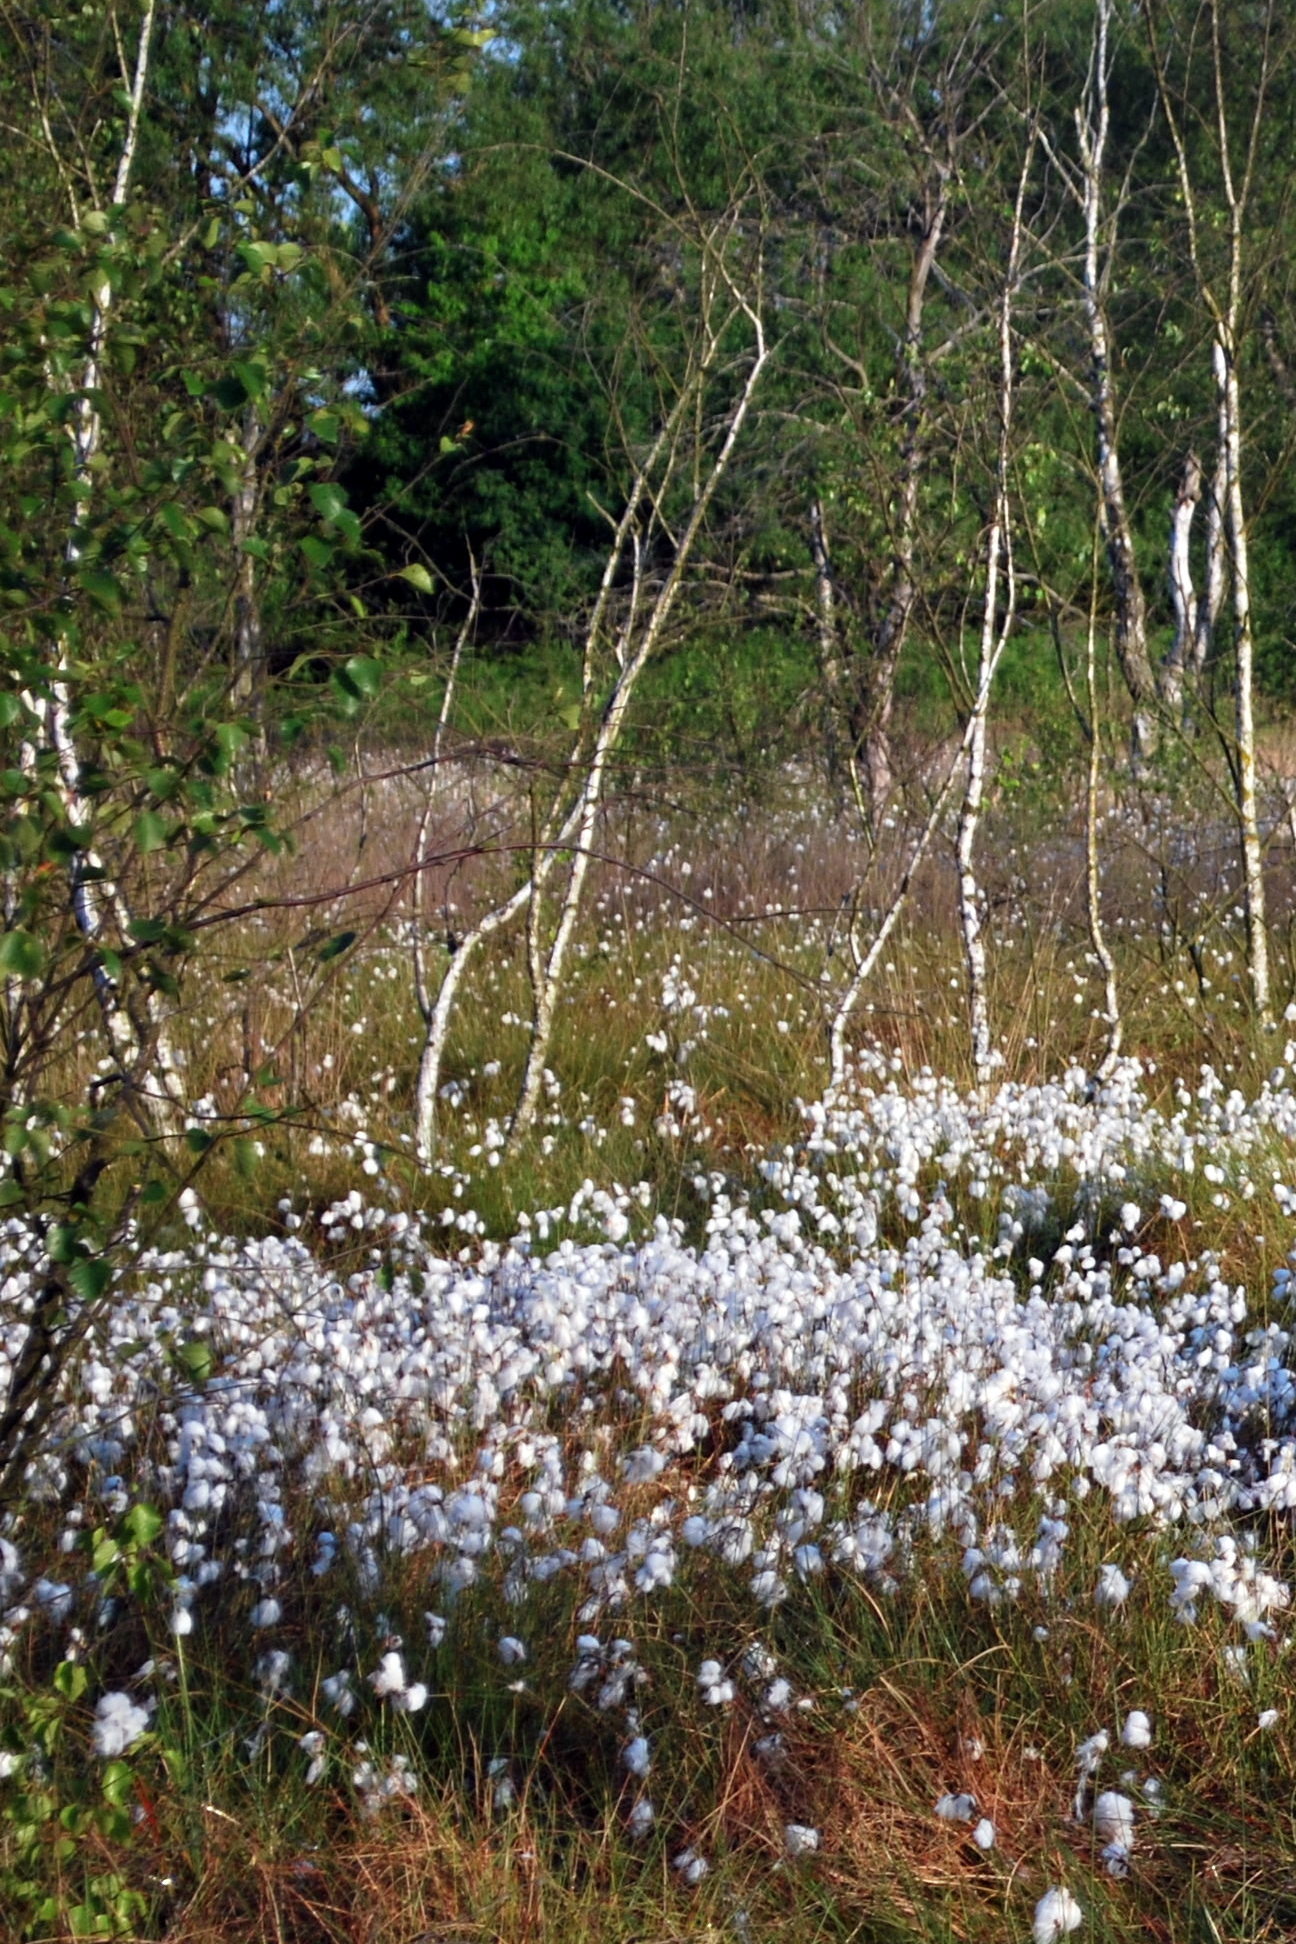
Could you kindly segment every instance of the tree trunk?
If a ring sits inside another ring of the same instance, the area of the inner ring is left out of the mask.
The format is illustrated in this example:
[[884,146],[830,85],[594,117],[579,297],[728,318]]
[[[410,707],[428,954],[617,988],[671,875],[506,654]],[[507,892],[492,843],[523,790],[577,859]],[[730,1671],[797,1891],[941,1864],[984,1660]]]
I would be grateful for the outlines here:
[[234,677],[231,696],[235,707],[251,714],[261,725],[266,681],[263,630],[256,575],[257,563],[244,544],[255,536],[259,502],[259,453],[264,430],[257,407],[249,402],[243,417],[243,458],[238,486],[233,498],[232,538],[235,555],[234,634]]
[[1192,645],[1192,669],[1194,678],[1199,684],[1211,657],[1219,615],[1222,609],[1228,580],[1228,554],[1225,521],[1225,511],[1228,493],[1228,439],[1225,401],[1221,393],[1219,409],[1219,429],[1216,461],[1207,495],[1205,583],[1203,594],[1197,605],[1196,623]]
[[[160,995],[152,991],[128,1001],[117,979],[96,959],[92,975],[105,1033],[122,1084],[128,1089],[137,1118],[153,1131],[175,1131],[184,1097],[177,1062],[171,1049]],[[69,825],[84,827],[93,823],[94,806],[82,786],[83,766],[73,727],[72,690],[66,674],[70,642],[62,632],[55,638],[53,670],[44,697],[31,698],[46,743],[56,756],[60,804]],[[90,290],[91,320],[87,350],[68,427],[79,491],[78,506],[86,507],[94,496],[102,437],[102,420],[97,399],[113,299],[112,287],[106,281]],[[127,942],[132,916],[122,890],[92,846],[78,851],[69,868],[69,907],[79,930],[90,947]],[[128,195],[152,50],[156,0],[147,0],[127,96],[127,120],[114,175],[110,208],[120,208]],[[75,523],[66,538],[65,563],[70,578],[81,560],[81,544]],[[73,200],[72,215],[79,224],[83,215]]]
[[915,601],[915,552],[920,493],[925,460],[924,425],[928,383],[922,343],[923,316],[928,288],[944,231],[950,201],[950,170],[933,162],[935,178],[926,195],[923,229],[910,271],[904,328],[898,349],[896,379],[901,408],[901,444],[891,554],[878,612],[865,653],[854,658],[850,726],[854,755],[862,774],[870,821],[876,831],[894,785],[890,730],[897,668],[904,647]]
[[1198,603],[1193,581],[1190,552],[1191,532],[1202,489],[1201,465],[1196,453],[1189,452],[1171,516],[1168,579],[1176,630],[1160,672],[1160,696],[1171,718],[1182,721],[1185,707],[1185,678],[1192,665],[1197,629]]
[[727,470],[770,353],[759,315],[746,311],[755,333],[754,351],[744,384],[730,413],[721,445],[700,485],[677,543],[669,572],[649,608],[636,642],[631,634],[638,616],[640,579],[638,549],[629,627],[622,630],[618,656],[619,672],[603,714],[581,794],[574,847],[553,939],[536,993],[533,1030],[519,1096],[509,1135],[510,1148],[515,1146],[531,1128],[537,1110],[565,966],[589,870],[608,766],[618,743],[639,678],[652,657],[675,604],[698,535],[716,491]]
[[[1265,1029],[1273,1026],[1262,843],[1259,820],[1253,691],[1254,648],[1250,602],[1248,540],[1242,489],[1242,426],[1237,361],[1242,312],[1244,243],[1247,232],[1247,215],[1271,75],[1271,35],[1279,14],[1271,4],[1261,18],[1249,129],[1240,180],[1235,173],[1217,3],[1208,6],[1216,149],[1229,241],[1226,286],[1222,296],[1203,260],[1200,244],[1201,224],[1188,148],[1160,52],[1153,37],[1159,93],[1174,147],[1191,260],[1201,301],[1212,322],[1212,357],[1220,432],[1214,495],[1221,527],[1218,553],[1221,566],[1226,545],[1231,573],[1234,634],[1234,723],[1233,774],[1241,856],[1248,969],[1254,1015]],[[1208,574],[1217,557],[1214,539],[1208,553]],[[1208,581],[1207,607],[1210,611],[1217,589]]]
[[1254,1012],[1262,1025],[1272,1025],[1272,1015],[1262,843],[1259,819],[1253,690],[1254,650],[1250,602],[1248,546],[1241,485],[1241,437],[1240,406],[1234,346],[1217,337],[1214,352],[1216,379],[1223,396],[1228,430],[1226,524],[1231,558],[1235,669],[1234,675],[1237,803],[1241,846],[1248,963]]
[[1100,512],[1112,586],[1116,656],[1132,701],[1131,758],[1137,770],[1157,743],[1156,684],[1148,652],[1146,610],[1124,491],[1117,436],[1117,419],[1100,253],[1105,149],[1109,125],[1108,79],[1111,0],[1097,0],[1095,34],[1083,100],[1075,116],[1081,162],[1080,192],[1085,224],[1083,294],[1090,355],[1090,398],[1095,427]]
[[1098,835],[1098,810],[1101,755],[1096,660],[1096,561],[1086,639],[1086,673],[1089,755],[1086,797],[1086,910],[1091,945],[1103,975],[1107,1040],[1093,1079],[1101,1083],[1110,1077],[1118,1062],[1122,1046],[1123,1028],[1115,960],[1108,944],[1102,916],[1101,881]]
[[836,602],[836,589],[823,500],[815,495],[810,504],[809,521],[815,574],[817,631],[820,669],[825,694],[824,729],[828,776],[834,792],[840,797],[843,767],[854,803],[864,822],[868,823],[863,787],[853,737],[847,736],[843,742],[840,732],[847,717],[844,710],[845,678]]
[[[978,1087],[988,1086],[996,1064],[988,1002],[983,895],[975,871],[975,851],[984,796],[989,708],[992,684],[1015,618],[1016,587],[1009,513],[1009,445],[1014,399],[1012,318],[1023,227],[1023,207],[1035,145],[1032,137],[1023,160],[1017,191],[1009,253],[999,304],[998,331],[999,364],[998,437],[994,477],[994,501],[986,548],[986,580],[975,695],[967,731],[967,770],[957,838],[960,916],[968,981],[969,1026],[973,1068]],[[998,616],[1000,568],[1005,582],[1002,619]]]

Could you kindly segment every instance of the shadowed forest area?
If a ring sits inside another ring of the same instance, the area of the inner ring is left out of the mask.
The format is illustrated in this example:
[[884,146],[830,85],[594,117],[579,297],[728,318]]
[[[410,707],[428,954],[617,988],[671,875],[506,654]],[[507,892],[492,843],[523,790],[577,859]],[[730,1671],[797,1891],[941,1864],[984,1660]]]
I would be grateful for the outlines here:
[[68,10],[0,1],[0,1936],[353,1944],[1088,1940],[1277,1944],[1296,1929],[1290,1633],[1296,1406],[1290,1311],[1296,1191],[1296,21],[1274,0],[674,2],[96,1]]

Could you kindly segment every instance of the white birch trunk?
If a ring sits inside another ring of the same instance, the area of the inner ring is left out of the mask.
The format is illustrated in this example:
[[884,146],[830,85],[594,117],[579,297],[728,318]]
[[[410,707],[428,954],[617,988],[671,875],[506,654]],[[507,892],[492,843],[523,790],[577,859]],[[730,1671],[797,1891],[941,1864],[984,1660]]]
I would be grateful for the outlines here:
[[1010,554],[1006,564],[1009,595],[1001,628],[997,628],[1000,562],[1007,538],[1003,499],[999,492],[987,539],[985,606],[980,642],[977,687],[969,725],[966,777],[957,833],[957,855],[960,917],[968,982],[969,1033],[976,1085],[985,1086],[993,1076],[994,1054],[988,1005],[983,895],[975,872],[975,849],[984,796],[989,699],[993,676],[1011,618],[1013,580]]
[[[1017,597],[1009,511],[1009,442],[1013,410],[1012,311],[1020,257],[1024,201],[1034,150],[1033,137],[1023,160],[1015,203],[1009,253],[999,308],[999,425],[993,513],[987,538],[985,600],[979,647],[976,691],[967,731],[967,769],[957,837],[960,918],[967,974],[970,1042],[976,1085],[986,1087],[993,1076],[995,1060],[988,1001],[983,895],[975,872],[975,851],[984,796],[989,706],[993,680],[1012,627]],[[1002,618],[998,617],[1000,572],[1005,580]]]
[[416,1131],[415,1148],[420,1165],[427,1167],[436,1158],[436,1108],[447,1043],[460,987],[472,961],[486,942],[513,924],[543,890],[575,834],[581,810],[580,799],[570,809],[563,823],[553,828],[549,842],[542,848],[533,847],[533,867],[530,876],[501,904],[490,909],[455,943],[433,1000],[425,972],[420,975],[424,996],[426,1029],[415,1089]]
[[1237,805],[1242,858],[1247,955],[1253,1008],[1261,1026],[1272,1026],[1272,1013],[1262,841],[1259,818],[1254,710],[1254,644],[1251,619],[1247,535],[1241,484],[1241,424],[1236,362],[1231,343],[1228,347],[1217,338],[1215,349],[1215,375],[1228,404],[1228,492],[1226,518],[1231,557],[1235,668],[1235,712]]
[[669,573],[650,607],[633,649],[629,631],[623,628],[624,657],[597,736],[578,807],[574,849],[555,932],[536,997],[532,1038],[509,1138],[512,1147],[528,1133],[536,1114],[565,967],[590,865],[608,765],[618,743],[638,680],[652,657],[675,604],[698,533],[733,454],[769,356],[762,321],[744,306],[755,331],[755,349],[744,385],[731,412],[722,443],[701,483],[677,545]]
[[1228,491],[1227,426],[1224,400],[1221,394],[1219,409],[1219,429],[1216,461],[1207,495],[1205,573],[1202,595],[1198,602],[1192,649],[1192,670],[1195,681],[1200,682],[1212,652],[1218,619],[1223,606],[1228,580],[1228,555],[1225,514]]
[[1231,571],[1234,636],[1234,784],[1241,856],[1248,969],[1254,1015],[1263,1028],[1273,1027],[1264,876],[1264,849],[1259,820],[1254,711],[1254,648],[1250,602],[1248,542],[1242,486],[1242,427],[1237,365],[1242,309],[1242,272],[1246,220],[1270,75],[1271,35],[1278,14],[1271,5],[1260,20],[1256,56],[1257,72],[1246,154],[1240,184],[1235,176],[1226,102],[1218,6],[1210,5],[1209,27],[1214,89],[1213,105],[1220,179],[1228,219],[1229,245],[1226,291],[1222,299],[1206,270],[1200,250],[1200,223],[1188,149],[1162,65],[1157,70],[1158,87],[1175,151],[1191,259],[1200,295],[1213,324],[1212,353],[1220,431],[1215,494]]
[[1091,404],[1095,426],[1100,510],[1111,577],[1115,615],[1115,643],[1122,674],[1132,699],[1131,756],[1137,770],[1156,743],[1156,691],[1147,646],[1146,610],[1125,498],[1117,437],[1117,420],[1105,299],[1101,240],[1105,154],[1110,116],[1108,95],[1110,0],[1097,0],[1094,41],[1083,101],[1075,116],[1081,165],[1079,193],[1084,217],[1083,297],[1091,363]]
[[1174,636],[1162,666],[1160,683],[1162,700],[1173,719],[1182,721],[1185,703],[1185,678],[1193,663],[1198,621],[1198,603],[1192,573],[1190,546],[1192,529],[1202,490],[1201,464],[1195,453],[1189,453],[1171,516],[1168,567],[1168,580],[1175,623]]
[[1091,596],[1086,645],[1086,679],[1088,699],[1089,757],[1086,797],[1086,908],[1091,945],[1103,975],[1107,1039],[1094,1079],[1102,1083],[1113,1073],[1120,1057],[1123,1032],[1115,959],[1107,942],[1102,916],[1100,855],[1098,841],[1098,808],[1101,752],[1098,712],[1095,602]]
[[[93,978],[106,1035],[113,1057],[146,1118],[172,1132],[178,1127],[184,1094],[160,999],[151,993],[140,999],[138,1017],[103,964],[95,966]],[[113,301],[112,286],[105,280],[93,288],[90,335],[68,432],[73,444],[79,506],[88,505],[94,494],[95,466],[102,440],[102,418],[95,402]],[[72,727],[72,700],[65,672],[67,641],[60,637],[55,646],[56,662],[47,694],[35,704],[46,743],[56,754],[60,803],[69,822],[80,826],[92,821],[93,806],[82,791],[80,759]],[[128,941],[131,915],[122,890],[106,871],[102,859],[90,848],[70,866],[70,904],[78,929],[91,947],[104,943],[109,919],[123,941]],[[155,0],[146,0],[130,84],[126,128],[114,175],[110,210],[125,203],[137,149],[144,92],[149,71],[155,18]],[[69,575],[75,572],[82,553],[75,526],[69,534],[64,556]],[[74,220],[83,217],[72,196]]]
[[[459,989],[474,957],[489,939],[512,923],[525,909],[534,891],[530,878],[501,905],[492,908],[455,944],[427,1018],[415,1090],[416,1158],[424,1169],[435,1159],[437,1106],[441,1073]],[[557,859],[554,851],[537,862],[538,873],[548,861]]]

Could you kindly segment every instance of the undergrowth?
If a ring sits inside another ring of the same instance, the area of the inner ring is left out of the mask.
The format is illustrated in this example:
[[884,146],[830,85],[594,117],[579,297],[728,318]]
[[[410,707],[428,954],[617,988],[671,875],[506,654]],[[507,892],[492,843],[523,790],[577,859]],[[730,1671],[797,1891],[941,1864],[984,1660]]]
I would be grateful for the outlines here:
[[[874,1944],[1062,1936],[1071,1895],[1084,1939],[1260,1944],[1296,1930],[1296,1771],[1285,1599],[1296,1566],[1282,1481],[1296,1152],[1295,1045],[1250,1026],[1227,879],[1153,869],[1146,827],[1134,833],[1106,887],[1132,1061],[1105,1094],[1093,1082],[1105,1038],[1072,831],[1042,860],[1006,791],[988,865],[1002,1086],[972,1087],[948,864],[927,873],[855,1018],[852,1085],[826,1103],[825,1018],[850,966],[846,898],[863,858],[827,812],[789,801],[750,824],[631,821],[624,872],[602,869],[562,1004],[540,1121],[515,1153],[507,1129],[527,1046],[531,988],[520,943],[483,962],[448,1049],[432,1170],[413,1161],[410,1104],[420,1046],[407,903],[262,916],[185,990],[174,1022],[201,1145],[188,1195],[151,1210],[113,1334],[90,1343],[72,1382],[79,1411],[0,1540],[0,1935],[198,1940],[607,1940],[859,1940]],[[916,1289],[910,1346],[838,1372],[834,1343]],[[721,1290],[712,1339],[672,1352],[669,1296],[687,1261]],[[942,1345],[991,1300],[1004,1307],[970,1417]],[[1045,1347],[1065,1412],[1085,1412],[1119,1363],[1081,1450],[1042,1464]],[[1217,1436],[1182,1495],[1154,1497],[1183,1460],[1146,1419],[1184,1399],[1179,1438]],[[451,873],[435,890],[448,947],[489,884]],[[440,1533],[446,1504],[481,1491],[490,1510],[480,1551]],[[1113,1857],[1096,1804],[1112,1794],[1132,1806],[1134,1841]],[[9,1224],[10,1316],[20,1316],[32,1240]],[[879,1457],[843,1463],[841,1439],[878,1408]],[[724,1552],[743,1466],[751,1473],[752,1532]],[[194,1452],[228,1460],[229,1493],[207,1492]],[[572,1321],[596,1284],[612,1307],[587,1328]],[[590,1579],[622,1547],[625,1594]],[[559,1289],[539,1326],[528,1276]],[[854,915],[888,882],[882,853]],[[962,1277],[943,1322],[925,1312]]]

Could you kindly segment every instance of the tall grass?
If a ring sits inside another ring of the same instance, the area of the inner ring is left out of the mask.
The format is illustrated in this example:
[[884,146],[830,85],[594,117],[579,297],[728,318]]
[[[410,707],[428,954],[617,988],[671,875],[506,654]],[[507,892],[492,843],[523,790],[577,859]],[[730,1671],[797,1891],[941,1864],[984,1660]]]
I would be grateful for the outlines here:
[[[752,1599],[751,1571],[677,1537],[730,1465],[744,1420],[706,1394],[661,1483],[626,1472],[616,1492],[621,1525],[676,1534],[677,1570],[655,1592],[592,1617],[574,1568],[511,1590],[504,1565],[449,1593],[426,1552],[364,1517],[383,1492],[493,1480],[504,1563],[535,1524],[532,1446],[552,1438],[569,1495],[588,1449],[607,1473],[661,1439],[670,1397],[641,1387],[628,1364],[507,1406],[504,1418],[435,1438],[396,1391],[347,1419],[337,1477],[254,1461],[203,1541],[227,1572],[178,1633],[185,1527],[169,1497],[185,1413],[255,1388],[246,1359],[263,1354],[208,1302],[245,1237],[295,1237],[332,1277],[326,1301],[346,1319],[421,1287],[392,1216],[413,1218],[462,1264],[464,1303],[488,1309],[501,1247],[538,1261],[567,1241],[594,1249],[586,1264],[669,1237],[727,1249],[736,1208],[758,1236],[795,1211],[822,1224],[793,1264],[875,1262],[880,1291],[937,1207],[952,1262],[996,1265],[1022,1292],[1078,1302],[1067,1263],[1081,1249],[1115,1305],[1075,1383],[1078,1398],[1122,1329],[1172,1300],[1159,1274],[1180,1263],[1191,1287],[1246,1289],[1247,1324],[1283,1362],[1296,1123],[1285,1107],[1296,1051],[1248,1024],[1227,841],[1184,849],[1170,807],[1110,810],[1105,891],[1132,1049],[1143,1063],[1137,1138],[1092,1164],[1067,1154],[1036,1163],[1009,1116],[982,1137],[968,1058],[950,864],[939,857],[923,878],[855,1025],[859,1086],[840,1109],[876,1115],[853,1158],[805,1110],[825,1088],[825,1019],[847,963],[846,907],[883,903],[904,851],[898,826],[873,858],[799,775],[758,811],[615,812],[563,1004],[544,1112],[517,1154],[503,1148],[526,1048],[530,985],[519,941],[484,962],[455,1023],[434,1170],[413,1164],[409,1104],[420,1042],[402,889],[419,804],[401,786],[306,810],[293,880],[337,888],[329,906],[265,911],[195,974],[176,1022],[197,1117],[216,1131],[263,1103],[261,1131],[216,1144],[199,1178],[205,1213],[193,1234],[177,1204],[156,1218],[145,1288],[123,1292],[158,1316],[156,1340],[103,1353],[136,1386],[97,1446],[72,1438],[8,1533],[22,1557],[5,1582],[0,1934],[213,1940],[776,1940],[1024,1939],[1047,1888],[1072,1889],[1089,1939],[1280,1940],[1296,1930],[1296,1725],[1281,1608],[1248,1625],[1220,1596],[1187,1626],[1169,1598],[1171,1561],[1231,1538],[1280,1580],[1295,1572],[1287,1512],[1122,1521],[1088,1476],[1035,1483],[1026,1464],[986,1468],[986,1497],[1020,1533],[1063,1515],[1070,1532],[1054,1572],[1023,1573],[1014,1597],[970,1598],[966,1535],[922,1524],[924,1476],[891,1459],[871,1478],[824,1476],[824,1525],[874,1512],[899,1534],[893,1570],[808,1565],[774,1605]],[[1044,828],[1029,781],[1002,794],[986,834],[996,1016],[1005,1079],[1026,1088],[1095,1064],[1103,1041],[1073,824]],[[958,1154],[934,1141],[911,1173],[879,1120],[888,1099],[938,1099],[938,1082],[975,1130]],[[515,867],[516,804],[490,825],[504,854],[430,873],[430,900],[452,933]],[[623,1628],[639,1675],[607,1709],[575,1678],[590,1632],[606,1649]],[[1094,1789],[1123,1791],[1136,1805],[1134,1852],[1113,1876],[1091,1819]],[[94,1741],[105,1694],[151,1703],[148,1727],[112,1759]],[[266,1357],[286,1355],[308,1301],[285,1270],[264,1322]],[[403,1713],[368,1677],[396,1652],[429,1693]],[[1102,1730],[1111,1742],[1078,1800],[1077,1749]],[[1123,1749],[1120,1726],[1135,1708],[1153,1717],[1152,1747]],[[445,802],[446,851],[473,825],[467,797]],[[357,1710],[340,1715],[324,1683],[350,1668]],[[913,1412],[956,1420],[935,1380]],[[625,1757],[637,1733],[652,1747],[643,1786]],[[1019,1189],[1043,1195],[1044,1215],[1013,1223]],[[1103,1603],[1103,1567],[1120,1565],[1129,1595]],[[967,1821],[935,1813],[949,1794],[976,1797]],[[285,1537],[266,1553],[269,1478]],[[649,1788],[656,1820],[636,1834],[629,1813]],[[1212,1130],[1181,1163],[1174,1131]],[[336,1563],[317,1573],[323,1531],[337,1535]],[[1275,844],[1273,889],[1283,895],[1289,863]],[[1256,1448],[1286,1424],[1242,1426]]]

